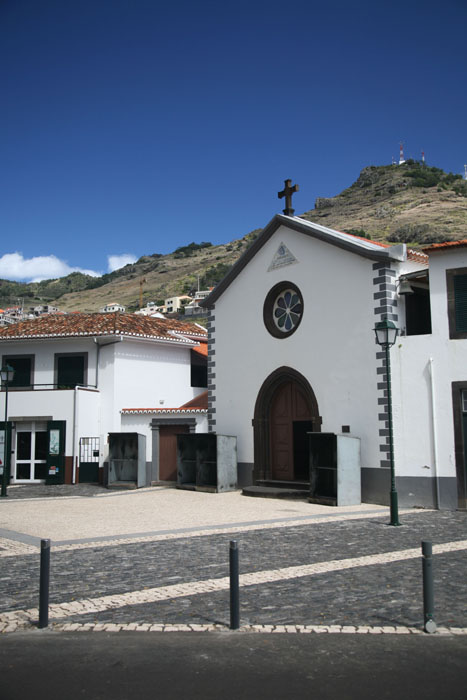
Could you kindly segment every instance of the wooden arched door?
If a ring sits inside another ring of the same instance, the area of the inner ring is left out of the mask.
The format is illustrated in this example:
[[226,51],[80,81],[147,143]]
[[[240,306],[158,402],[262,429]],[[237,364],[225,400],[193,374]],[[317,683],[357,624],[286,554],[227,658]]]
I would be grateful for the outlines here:
[[254,481],[259,484],[269,480],[280,481],[309,481],[308,448],[308,438],[306,433],[311,431],[320,432],[322,422],[315,395],[307,379],[293,368],[282,366],[269,375],[260,388],[255,405],[253,424],[254,434]]
[[307,449],[307,431],[313,430],[311,407],[301,387],[294,381],[286,381],[278,387],[271,400],[269,421],[270,431],[271,477],[274,480],[284,481],[307,480],[308,476]]

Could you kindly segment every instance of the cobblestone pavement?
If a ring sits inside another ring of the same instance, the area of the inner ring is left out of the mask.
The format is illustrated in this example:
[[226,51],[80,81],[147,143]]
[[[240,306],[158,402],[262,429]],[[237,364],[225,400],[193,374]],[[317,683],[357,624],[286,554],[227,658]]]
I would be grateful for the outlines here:
[[[403,515],[403,527],[389,527],[387,512],[337,517],[330,507],[330,516],[308,522],[289,522],[206,528],[192,533],[157,533],[146,538],[132,537],[53,546],[51,558],[50,613],[52,627],[68,630],[198,630],[225,629],[229,623],[228,556],[230,539],[238,540],[240,555],[240,592],[242,629],[260,632],[363,632],[417,633],[423,628],[423,608],[420,545],[422,539],[434,542],[435,618],[442,632],[467,634],[467,513],[413,510]],[[39,554],[37,544],[8,533],[0,542],[0,631],[8,632],[33,625],[38,618]]]

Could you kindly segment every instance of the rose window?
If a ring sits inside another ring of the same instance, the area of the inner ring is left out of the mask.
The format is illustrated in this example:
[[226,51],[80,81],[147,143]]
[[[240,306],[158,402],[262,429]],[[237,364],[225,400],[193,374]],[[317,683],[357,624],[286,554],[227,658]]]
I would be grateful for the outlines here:
[[287,289],[279,294],[275,301],[273,309],[273,318],[275,326],[282,332],[287,333],[293,330],[300,322],[303,310],[303,304],[299,294],[295,290]]

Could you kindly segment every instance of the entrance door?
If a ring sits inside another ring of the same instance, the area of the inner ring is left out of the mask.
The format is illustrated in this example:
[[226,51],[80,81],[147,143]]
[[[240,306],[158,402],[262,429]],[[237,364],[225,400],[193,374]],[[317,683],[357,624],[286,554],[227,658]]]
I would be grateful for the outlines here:
[[79,472],[79,483],[99,483],[99,465],[100,443],[100,437],[86,437],[80,439],[79,445],[80,449]]
[[311,411],[306,398],[300,386],[294,381],[286,381],[279,386],[273,396],[270,407],[270,438],[271,472],[272,479],[282,481],[308,480],[308,473],[306,458],[306,430],[312,430]]
[[23,483],[40,482],[46,479],[47,468],[46,464],[47,452],[47,423],[31,422],[22,424],[18,422],[16,426],[15,455],[12,483]]
[[176,435],[181,434],[188,433],[190,428],[186,425],[169,425],[167,426],[160,426],[159,431],[159,439],[160,443],[159,454],[159,480],[164,481],[177,481],[177,448]]

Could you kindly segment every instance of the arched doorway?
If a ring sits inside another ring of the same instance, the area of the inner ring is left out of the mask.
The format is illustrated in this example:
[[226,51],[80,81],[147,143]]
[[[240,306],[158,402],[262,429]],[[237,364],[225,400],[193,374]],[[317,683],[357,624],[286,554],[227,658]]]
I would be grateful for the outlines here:
[[308,381],[301,374],[289,367],[281,367],[270,375],[262,385],[257,398],[253,423],[254,429],[254,448],[255,452],[254,481],[301,482],[309,480],[308,454],[308,444],[307,431],[319,432],[321,424],[316,397]]

